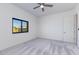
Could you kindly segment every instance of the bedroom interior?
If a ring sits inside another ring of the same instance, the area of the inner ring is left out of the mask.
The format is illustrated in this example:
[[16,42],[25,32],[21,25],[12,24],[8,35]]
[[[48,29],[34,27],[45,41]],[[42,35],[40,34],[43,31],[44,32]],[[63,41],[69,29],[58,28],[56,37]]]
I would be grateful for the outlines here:
[[0,23],[1,24],[0,27],[1,27],[0,34],[0,55],[79,55],[79,30],[78,32],[79,28],[79,3],[3,3],[1,4],[0,5],[0,17],[1,15],[0,20],[1,18]]

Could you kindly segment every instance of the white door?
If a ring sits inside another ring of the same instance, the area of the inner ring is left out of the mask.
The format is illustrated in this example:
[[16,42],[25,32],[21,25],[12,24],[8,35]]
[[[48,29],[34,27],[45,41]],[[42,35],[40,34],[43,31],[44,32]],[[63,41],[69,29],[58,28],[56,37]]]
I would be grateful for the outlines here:
[[64,37],[64,41],[69,42],[75,42],[74,35],[74,16],[72,15],[66,15],[65,17],[64,15],[64,20],[63,25],[64,23],[63,28],[64,26],[63,32],[64,36],[62,37]]

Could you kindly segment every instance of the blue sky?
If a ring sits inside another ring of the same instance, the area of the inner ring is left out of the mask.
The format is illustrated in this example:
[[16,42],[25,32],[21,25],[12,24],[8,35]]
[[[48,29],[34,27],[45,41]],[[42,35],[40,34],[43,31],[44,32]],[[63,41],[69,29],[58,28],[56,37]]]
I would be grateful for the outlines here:
[[[13,20],[13,26],[15,27],[17,27],[21,28],[21,21],[15,20]],[[23,28],[26,28],[26,22],[23,22],[22,24]]]
[[13,25],[14,27],[18,27],[21,28],[21,21],[15,20],[13,20]]
[[26,22],[24,22],[22,24],[24,29],[25,27],[26,29]]

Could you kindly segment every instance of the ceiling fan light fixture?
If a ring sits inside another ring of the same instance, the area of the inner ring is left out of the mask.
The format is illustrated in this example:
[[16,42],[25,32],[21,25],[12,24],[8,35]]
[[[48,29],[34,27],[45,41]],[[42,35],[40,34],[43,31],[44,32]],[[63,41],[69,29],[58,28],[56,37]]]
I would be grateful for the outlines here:
[[49,4],[43,3],[36,3],[39,5],[33,8],[34,9],[41,8],[42,12],[46,11],[45,10],[45,7],[52,7],[54,6]]
[[44,8],[43,4],[42,6],[41,4],[40,8]]

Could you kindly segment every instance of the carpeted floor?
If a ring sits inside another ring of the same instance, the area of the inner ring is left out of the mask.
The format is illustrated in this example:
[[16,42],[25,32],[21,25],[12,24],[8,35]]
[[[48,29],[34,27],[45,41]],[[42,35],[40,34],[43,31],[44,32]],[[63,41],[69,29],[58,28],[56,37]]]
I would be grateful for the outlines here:
[[31,40],[22,44],[17,45],[13,47],[8,48],[2,51],[0,51],[0,55],[78,55],[79,53],[79,48],[75,45],[71,43],[68,43],[60,41],[51,40],[47,39],[42,39],[41,38],[37,39]]

